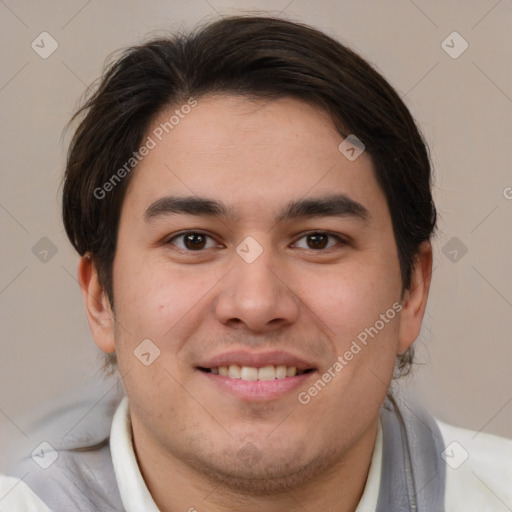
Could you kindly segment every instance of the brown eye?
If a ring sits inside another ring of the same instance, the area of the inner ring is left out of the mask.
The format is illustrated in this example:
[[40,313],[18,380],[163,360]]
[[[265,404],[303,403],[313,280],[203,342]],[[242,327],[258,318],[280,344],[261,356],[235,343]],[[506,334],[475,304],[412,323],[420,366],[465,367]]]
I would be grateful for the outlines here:
[[203,249],[206,243],[206,238],[204,235],[196,233],[192,233],[184,236],[184,244],[188,249],[192,250]]
[[190,251],[199,251],[217,246],[214,240],[209,236],[203,233],[197,232],[185,232],[187,233],[182,233],[170,239],[167,243],[174,245],[180,249]]
[[337,245],[341,246],[345,244],[344,240],[338,236],[329,233],[323,232],[312,232],[305,235],[299,239],[293,245],[296,247],[303,249],[319,250],[328,249],[333,247]]
[[328,242],[328,236],[325,234],[314,234],[310,235],[307,235],[307,241],[309,248],[314,249],[323,249],[327,246]]

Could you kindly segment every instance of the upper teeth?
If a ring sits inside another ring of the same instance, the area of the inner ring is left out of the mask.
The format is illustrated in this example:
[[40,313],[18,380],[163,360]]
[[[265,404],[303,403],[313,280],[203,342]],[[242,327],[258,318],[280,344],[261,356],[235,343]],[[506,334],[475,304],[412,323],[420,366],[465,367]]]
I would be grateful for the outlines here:
[[297,371],[296,367],[288,367],[284,365],[270,365],[258,368],[233,364],[228,366],[222,366],[210,369],[212,373],[231,378],[251,381],[258,380],[267,380],[282,379],[304,373],[304,371],[302,370]]

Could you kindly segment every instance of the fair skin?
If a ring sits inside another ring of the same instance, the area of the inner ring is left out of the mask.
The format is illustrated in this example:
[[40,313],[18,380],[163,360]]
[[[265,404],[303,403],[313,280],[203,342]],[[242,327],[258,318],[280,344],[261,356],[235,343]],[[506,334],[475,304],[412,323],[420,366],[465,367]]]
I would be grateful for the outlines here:
[[[337,149],[342,139],[325,112],[298,100],[254,101],[238,96],[199,97],[197,106],[146,156],[133,174],[122,207],[113,272],[115,320],[91,259],[81,258],[78,272],[94,340],[105,353],[116,352],[130,406],[134,446],[143,478],[161,511],[228,511],[355,510],[364,490],[378,428],[379,409],[390,386],[396,355],[408,349],[419,333],[429,290],[432,255],[429,242],[421,245],[410,290],[403,291],[397,250],[385,197],[374,176],[372,160],[366,152],[351,162]],[[398,302],[403,307],[307,405],[298,400],[350,347],[353,340]],[[255,368],[283,364],[308,370],[303,374],[280,379],[247,381],[215,374],[218,366],[237,363]],[[226,206],[222,215],[170,210],[168,201],[154,203],[167,196],[210,199]],[[291,202],[322,199],[343,196],[336,213],[281,215]],[[160,349],[160,357],[146,367],[133,352],[147,338]],[[250,263],[235,250],[248,237],[253,237],[263,252]],[[152,129],[168,118],[174,107],[155,121]],[[182,231],[198,232],[188,242]]]

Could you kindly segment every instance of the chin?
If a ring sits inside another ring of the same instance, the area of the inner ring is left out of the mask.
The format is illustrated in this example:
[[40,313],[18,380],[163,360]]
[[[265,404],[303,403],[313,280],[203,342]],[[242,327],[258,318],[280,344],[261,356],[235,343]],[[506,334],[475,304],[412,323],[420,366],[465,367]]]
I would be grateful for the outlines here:
[[276,450],[270,450],[266,453],[260,453],[253,444],[249,443],[233,457],[232,453],[223,461],[212,462],[213,457],[208,457],[201,460],[196,457],[188,462],[194,469],[202,474],[216,487],[220,485],[229,490],[243,495],[260,496],[276,495],[299,488],[306,482],[310,482],[336,464],[338,456],[330,450],[309,460],[299,460],[296,454],[305,454],[305,447],[294,447],[291,454],[276,454]]

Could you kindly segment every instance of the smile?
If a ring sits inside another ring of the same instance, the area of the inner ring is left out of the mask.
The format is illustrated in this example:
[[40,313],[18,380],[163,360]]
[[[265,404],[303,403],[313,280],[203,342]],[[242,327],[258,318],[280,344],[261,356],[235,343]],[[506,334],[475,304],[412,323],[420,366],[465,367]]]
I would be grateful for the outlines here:
[[306,369],[304,370],[298,369],[294,366],[278,365],[268,365],[261,367],[245,366],[236,364],[232,364],[228,366],[222,366],[211,368],[200,368],[200,370],[231,379],[239,379],[247,381],[271,381],[277,379],[285,379],[288,377],[294,377],[312,371],[312,369]]

